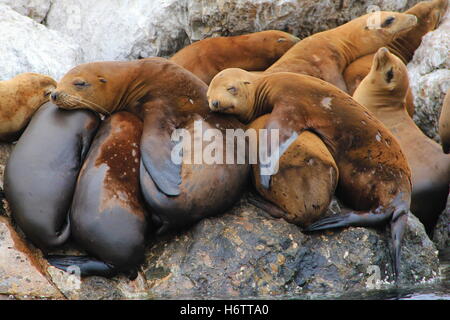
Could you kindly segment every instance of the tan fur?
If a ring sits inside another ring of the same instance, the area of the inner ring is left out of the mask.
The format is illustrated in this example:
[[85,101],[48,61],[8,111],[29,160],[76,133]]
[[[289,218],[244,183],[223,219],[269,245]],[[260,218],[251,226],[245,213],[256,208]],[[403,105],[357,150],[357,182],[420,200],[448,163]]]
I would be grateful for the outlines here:
[[[413,195],[412,200],[412,212],[419,216],[428,229],[432,226],[433,222],[444,208],[448,193],[448,185],[450,181],[450,156],[444,155],[437,143],[423,134],[408,114],[405,108],[405,99],[409,85],[407,68],[401,60],[385,48],[381,48],[375,55],[371,70],[354,93],[354,99],[370,110],[392,133],[397,139],[407,159],[412,172]],[[433,210],[434,205],[438,205],[439,200],[426,198],[423,194],[428,190],[436,197],[441,193],[440,209]],[[388,73],[392,73],[392,79],[388,81]]]
[[[418,19],[418,24],[410,30],[401,34],[399,37],[386,46],[392,53],[396,55],[406,64],[411,60],[415,51],[419,46],[424,35],[430,31],[434,30],[438,25],[448,6],[448,0],[436,0],[432,1],[422,1],[404,13],[415,15]],[[353,94],[360,83],[370,71],[375,54],[375,51],[352,62],[344,71],[344,77],[348,90],[349,94]],[[414,106],[412,93],[409,88],[407,95],[407,102],[406,107],[409,115],[412,117],[414,113]]]
[[9,80],[4,81],[0,81],[0,95],[1,99],[0,110],[0,140],[10,142],[16,139],[29,122],[33,114],[40,106],[49,101],[50,93],[56,86],[56,81],[47,76],[31,73],[23,73]]
[[[282,218],[291,223],[305,227],[325,216],[338,182],[338,171],[336,163],[328,150],[321,140],[313,133],[305,131],[297,138],[281,157],[279,161],[279,170],[272,178],[271,188],[267,190],[261,186],[259,173],[260,169],[259,164],[253,165],[253,181],[258,192],[267,200],[283,210]],[[268,115],[264,115],[253,121],[248,127],[257,130],[264,128]]]
[[[288,72],[292,72],[304,74],[319,78],[333,84],[342,90],[347,91],[346,85],[342,74],[347,66],[356,59],[375,51],[379,48],[386,45],[390,42],[401,32],[409,29],[417,23],[417,18],[414,16],[400,13],[390,12],[380,12],[362,16],[334,29],[318,33],[304,39],[291,48],[288,52],[269,68],[264,73]],[[380,14],[380,28],[368,28],[368,22],[374,21],[374,16]],[[391,18],[395,18],[391,24],[384,26],[383,24]]]
[[296,43],[300,40],[300,39],[288,33],[275,30],[268,30],[239,36],[227,37],[218,37],[201,40],[190,45],[176,53],[170,60],[176,63],[195,74],[208,85],[212,79],[216,74],[225,69],[234,67],[243,69],[249,71],[262,71],[266,69],[271,65]]

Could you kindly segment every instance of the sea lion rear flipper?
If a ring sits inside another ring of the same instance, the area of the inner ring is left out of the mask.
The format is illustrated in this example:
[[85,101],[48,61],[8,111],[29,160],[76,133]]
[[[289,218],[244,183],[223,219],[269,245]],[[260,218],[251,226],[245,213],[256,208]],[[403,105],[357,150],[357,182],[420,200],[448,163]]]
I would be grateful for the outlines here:
[[141,141],[141,160],[144,167],[158,188],[164,193],[169,196],[176,196],[180,194],[181,174],[181,164],[175,163],[172,159],[172,150],[175,145],[171,138],[176,127],[174,119],[168,113],[168,109],[164,106],[155,106],[153,103],[146,111],[144,119],[144,126]]
[[108,264],[101,261],[97,260],[84,256],[70,256],[55,255],[51,256],[48,256],[47,259],[50,265],[69,273],[78,275],[82,277],[93,276],[100,276],[108,278],[115,276],[118,272],[114,267]]
[[400,261],[401,243],[405,229],[406,229],[407,215],[409,208],[406,201],[403,199],[404,193],[399,193],[388,208],[378,208],[375,213],[370,212],[366,213],[356,213],[352,212],[345,214],[332,216],[324,218],[312,224],[302,231],[310,232],[328,229],[353,226],[354,227],[376,227],[386,223],[390,220],[391,225],[392,253],[394,275],[397,282],[400,270]]

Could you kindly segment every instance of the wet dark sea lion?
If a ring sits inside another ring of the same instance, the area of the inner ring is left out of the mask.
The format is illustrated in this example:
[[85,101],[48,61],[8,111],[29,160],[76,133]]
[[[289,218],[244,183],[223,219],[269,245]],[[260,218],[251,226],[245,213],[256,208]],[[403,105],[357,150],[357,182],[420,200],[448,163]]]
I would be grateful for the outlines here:
[[5,170],[5,194],[11,208],[13,218],[29,239],[40,248],[45,250],[54,248],[64,243],[70,235],[70,227],[67,221],[78,174],[99,124],[99,118],[92,112],[87,110],[65,111],[48,102],[38,110],[14,148],[7,163]]
[[94,139],[79,176],[73,199],[70,217],[70,222],[73,238],[85,250],[100,260],[75,257],[49,257],[51,264],[63,269],[76,264],[80,269],[82,276],[99,275],[109,277],[121,272],[135,274],[136,267],[143,261],[147,228],[146,215],[141,195],[139,181],[139,167],[140,159],[139,142],[142,132],[142,122],[133,114],[126,112],[118,112],[104,120]]
[[222,70],[233,67],[240,68],[249,71],[263,71],[269,67],[296,43],[300,40],[300,39],[288,33],[275,30],[267,30],[238,36],[210,38],[198,41],[184,48],[171,57],[170,60],[189,70],[207,84],[209,84],[213,77]]
[[[371,226],[384,225],[390,221],[394,254],[394,271],[397,277],[400,266],[400,255],[401,241],[406,225],[411,199],[411,173],[406,159],[397,141],[387,128],[366,109],[341,90],[322,80],[305,75],[282,72],[259,77],[240,69],[228,69],[218,74],[212,81],[208,91],[209,106],[213,111],[237,115],[242,121],[247,123],[264,114],[270,113],[264,129],[279,129],[279,142],[280,146],[296,137],[305,131],[311,131],[321,138],[331,153],[339,169],[338,197],[349,207],[360,212],[354,212],[322,219],[309,226],[308,231],[350,226]],[[271,185],[271,175],[260,172],[261,184],[268,190]]]
[[370,73],[363,80],[355,92],[353,97],[358,102],[370,110],[392,133],[398,140],[412,171],[412,187],[411,210],[425,226],[428,234],[432,235],[436,223],[439,216],[445,208],[449,191],[450,175],[450,156],[444,154],[438,144],[423,133],[409,116],[405,108],[405,98],[409,87],[408,72],[404,63],[386,48],[381,48],[374,57]]
[[[143,131],[140,143],[141,161],[140,180],[143,194],[152,212],[152,216],[158,224],[160,233],[189,226],[201,218],[222,213],[239,198],[248,178],[249,168],[247,164],[198,164],[175,163],[172,158],[172,151],[177,144],[171,139],[176,129],[185,129],[191,133],[197,120],[206,128],[215,128],[221,132],[226,129],[244,127],[235,117],[221,117],[210,112],[206,96],[207,86],[197,77],[178,65],[163,58],[148,58],[142,60],[127,62],[103,62],[83,64],[69,71],[58,84],[57,88],[52,95],[52,100],[59,106],[66,109],[81,108],[91,109],[104,114],[111,114],[122,110],[131,112],[143,120]],[[218,144],[223,146],[224,141]]]

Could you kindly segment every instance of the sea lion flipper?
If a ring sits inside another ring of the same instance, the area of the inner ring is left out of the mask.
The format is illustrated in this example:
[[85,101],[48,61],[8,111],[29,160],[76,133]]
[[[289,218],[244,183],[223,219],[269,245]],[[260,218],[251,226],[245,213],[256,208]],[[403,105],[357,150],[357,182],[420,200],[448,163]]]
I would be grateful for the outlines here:
[[82,277],[93,276],[100,276],[108,278],[115,276],[118,272],[115,268],[108,264],[104,262],[97,260],[84,256],[69,256],[53,255],[47,257],[49,264],[61,270],[65,271],[69,273],[78,275]]
[[[297,138],[299,134],[294,130],[283,124],[281,119],[292,119],[292,116],[283,118],[275,113],[281,109],[274,111],[266,123],[265,128],[267,132],[265,139],[265,144],[259,146],[260,148],[268,150],[265,155],[264,152],[260,152],[260,184],[266,189],[270,188],[271,177],[277,173],[280,158],[289,147]],[[261,156],[268,157],[265,159],[261,158]]]
[[177,164],[172,158],[172,150],[175,145],[171,137],[176,128],[175,122],[171,116],[167,114],[167,108],[160,106],[156,106],[152,105],[145,114],[143,132],[141,140],[141,160],[144,167],[158,188],[165,194],[169,196],[176,196],[180,194],[181,174],[181,164]]

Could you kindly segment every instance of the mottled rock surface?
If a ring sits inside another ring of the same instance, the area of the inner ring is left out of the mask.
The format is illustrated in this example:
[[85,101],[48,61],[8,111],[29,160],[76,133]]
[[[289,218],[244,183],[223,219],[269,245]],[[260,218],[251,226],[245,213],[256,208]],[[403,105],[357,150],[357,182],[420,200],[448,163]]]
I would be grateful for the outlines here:
[[71,68],[76,65],[82,62],[82,53],[78,45],[70,41],[67,37],[53,30],[50,30],[30,18],[21,15],[9,7],[4,5],[0,5],[0,37],[2,44],[0,47],[0,80],[6,80],[11,78],[20,73],[29,72],[39,73],[51,76],[57,80]]
[[22,240],[11,225],[8,218],[4,217],[0,217],[0,295],[12,295],[27,298],[25,297],[56,299],[61,299],[63,296],[56,287],[51,284],[45,275],[45,261],[28,248],[27,243]]
[[447,204],[445,209],[438,219],[437,224],[434,231],[433,237],[433,241],[436,245],[437,249],[442,250],[450,248],[450,194],[447,200]]
[[39,23],[43,22],[50,8],[52,0],[0,0],[0,4],[4,4],[10,6],[14,10],[23,15],[31,18]]
[[[147,263],[144,268],[151,293],[158,297],[183,296],[242,297],[255,297],[315,293],[339,293],[366,289],[375,284],[376,273],[380,275],[380,282],[392,282],[392,267],[389,252],[389,233],[381,230],[358,228],[349,228],[345,230],[307,235],[301,232],[299,228],[281,220],[268,219],[260,214],[260,211],[243,200],[232,212],[221,217],[203,220],[187,232],[167,241],[160,241],[148,251]],[[403,248],[402,261],[402,280],[404,284],[411,283],[435,277],[438,272],[437,252],[433,244],[426,235],[423,226],[415,217],[410,215]]]
[[367,12],[370,5],[375,5],[384,10],[405,10],[420,1],[416,0],[346,0],[342,1],[290,0],[226,0],[222,1],[208,0],[180,0],[126,1],[94,0],[85,1],[74,0],[54,1],[45,23],[50,28],[70,36],[83,47],[86,61],[103,60],[125,60],[153,56],[169,56],[191,42],[213,36],[234,35],[270,29],[286,30],[302,37],[337,26]]
[[415,111],[414,120],[423,131],[430,137],[439,141],[438,130],[438,121],[444,97],[446,93],[450,88],[450,10],[448,10],[440,26],[436,30],[425,35],[420,46],[415,52],[413,59],[408,65],[410,80],[410,84],[414,97]]

